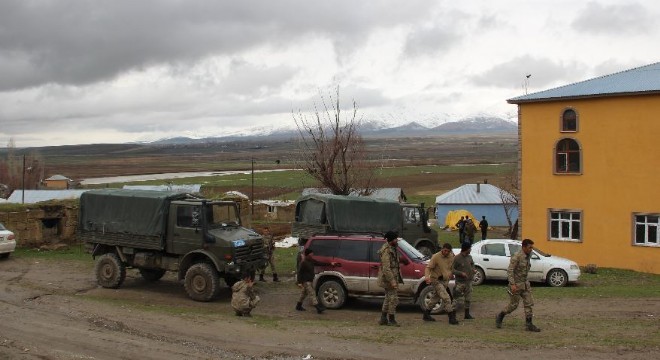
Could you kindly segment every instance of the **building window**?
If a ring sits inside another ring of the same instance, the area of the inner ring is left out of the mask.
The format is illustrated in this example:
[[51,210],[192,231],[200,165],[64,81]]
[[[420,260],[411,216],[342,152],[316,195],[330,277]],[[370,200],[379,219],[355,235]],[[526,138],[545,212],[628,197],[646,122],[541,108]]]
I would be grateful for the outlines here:
[[581,211],[576,211],[550,210],[550,240],[571,241],[581,241]]
[[635,230],[634,245],[651,246],[660,246],[660,235],[658,230],[660,227],[660,214],[635,214],[634,216],[635,224]]
[[556,146],[555,153],[555,173],[581,173],[581,150],[577,141],[570,138],[566,138],[559,141]]
[[267,212],[270,213],[276,213],[277,211],[276,212],[276,207],[271,205],[270,204],[267,208]]
[[561,132],[577,132],[577,116],[576,112],[572,109],[568,109],[563,112],[561,122]]

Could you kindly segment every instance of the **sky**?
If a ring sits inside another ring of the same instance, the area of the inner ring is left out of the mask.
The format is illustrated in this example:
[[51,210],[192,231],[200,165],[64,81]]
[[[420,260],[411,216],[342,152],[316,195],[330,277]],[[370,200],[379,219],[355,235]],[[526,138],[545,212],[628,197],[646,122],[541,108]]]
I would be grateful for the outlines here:
[[360,119],[400,124],[416,121],[426,126],[486,115],[515,120],[517,108],[506,99],[660,61],[660,0],[579,1],[575,0],[518,1],[346,0],[195,0],[1,0],[0,5],[0,148],[13,141],[17,147],[36,147],[56,145],[148,141],[180,135],[198,137],[238,134],[283,127],[295,128],[292,112],[307,114],[339,90],[342,110],[350,110],[355,100]]

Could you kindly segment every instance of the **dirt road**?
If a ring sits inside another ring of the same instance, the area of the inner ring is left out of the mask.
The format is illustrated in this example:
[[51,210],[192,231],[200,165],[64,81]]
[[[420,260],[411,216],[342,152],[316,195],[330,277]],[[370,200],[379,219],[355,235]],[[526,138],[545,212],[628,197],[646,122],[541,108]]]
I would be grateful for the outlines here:
[[[0,262],[0,359],[304,359],[434,359],[439,358],[470,359],[487,357],[491,360],[524,358],[551,359],[659,359],[660,349],[656,347],[590,345],[589,336],[636,336],[634,326],[617,329],[618,325],[630,320],[660,322],[660,301],[656,299],[636,299],[626,302],[615,299],[591,300],[562,300],[537,302],[537,324],[544,329],[539,335],[523,331],[521,309],[514,313],[501,330],[494,329],[493,317],[505,300],[494,302],[478,302],[472,307],[476,319],[450,328],[445,317],[438,314],[436,323],[424,323],[416,306],[401,306],[398,317],[403,327],[395,328],[378,326],[379,301],[352,301],[346,308],[318,315],[311,311],[297,312],[294,307],[298,293],[292,278],[285,277],[282,283],[259,283],[258,288],[264,303],[254,311],[254,318],[235,317],[229,305],[229,290],[224,288],[219,300],[209,303],[199,303],[188,299],[182,286],[169,274],[157,283],[147,283],[131,270],[122,288],[113,290],[96,287],[92,265],[75,262],[58,262],[11,257]],[[577,317],[602,322],[606,329],[604,334],[590,334],[573,325],[568,330],[561,325]],[[506,338],[531,339],[513,345]],[[474,341],[469,334],[488,334]],[[574,337],[584,337],[586,345],[582,346]],[[657,331],[646,336],[659,336]]]

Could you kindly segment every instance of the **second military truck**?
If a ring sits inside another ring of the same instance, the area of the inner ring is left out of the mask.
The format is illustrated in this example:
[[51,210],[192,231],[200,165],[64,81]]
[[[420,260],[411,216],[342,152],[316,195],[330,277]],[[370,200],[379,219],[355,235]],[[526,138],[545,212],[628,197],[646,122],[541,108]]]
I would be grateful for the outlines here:
[[296,201],[295,219],[292,225],[292,236],[300,238],[301,246],[310,236],[325,234],[383,234],[388,231],[395,231],[424,255],[431,255],[439,250],[438,241],[438,232],[428,226],[428,216],[423,204],[414,204],[400,203],[396,201],[363,197],[322,194],[312,194],[303,196]]
[[157,281],[168,271],[176,271],[179,280],[183,280],[186,292],[195,301],[211,301],[219,292],[221,278],[231,287],[244,272],[254,271],[264,263],[263,240],[260,235],[241,226],[239,209],[236,203],[231,201],[214,201],[200,198],[194,195],[160,191],[105,189],[86,191],[80,197],[79,236],[87,244],[96,260],[95,272],[98,283],[105,288],[119,288],[126,277],[126,268],[136,268],[146,281]]

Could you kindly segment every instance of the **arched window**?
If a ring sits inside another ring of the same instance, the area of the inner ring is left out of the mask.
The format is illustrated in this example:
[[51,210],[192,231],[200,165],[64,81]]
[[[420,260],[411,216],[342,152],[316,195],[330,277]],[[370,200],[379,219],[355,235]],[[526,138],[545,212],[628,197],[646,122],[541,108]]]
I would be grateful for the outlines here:
[[559,141],[556,146],[555,153],[555,173],[581,173],[581,150],[577,141],[570,138],[566,138]]
[[577,113],[572,109],[567,109],[562,113],[561,130],[563,132],[576,132],[577,130]]

